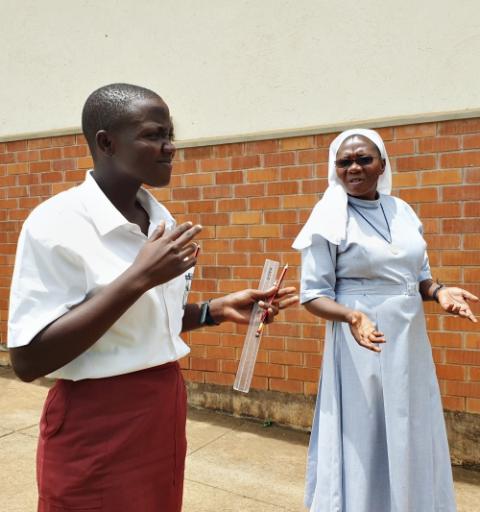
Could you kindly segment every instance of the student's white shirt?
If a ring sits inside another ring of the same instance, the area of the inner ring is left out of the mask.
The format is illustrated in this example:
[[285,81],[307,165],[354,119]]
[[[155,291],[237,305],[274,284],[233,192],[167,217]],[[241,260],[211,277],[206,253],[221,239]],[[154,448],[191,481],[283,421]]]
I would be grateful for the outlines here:
[[[136,224],[131,223],[111,204],[88,171],[85,181],[80,185],[50,198],[35,209],[24,223],[19,239],[11,289],[8,331],[8,347],[18,347],[28,345],[37,333],[71,309],[109,284],[130,266],[147,239]],[[72,380],[108,377],[132,372],[180,359],[190,351],[180,336],[183,316],[182,303],[187,280],[184,274],[168,282],[149,290],[138,299],[93,346],[65,366],[52,373],[48,377]],[[175,226],[174,218],[147,190],[140,189],[137,198],[150,217],[149,237],[161,221],[165,219],[168,230]]]

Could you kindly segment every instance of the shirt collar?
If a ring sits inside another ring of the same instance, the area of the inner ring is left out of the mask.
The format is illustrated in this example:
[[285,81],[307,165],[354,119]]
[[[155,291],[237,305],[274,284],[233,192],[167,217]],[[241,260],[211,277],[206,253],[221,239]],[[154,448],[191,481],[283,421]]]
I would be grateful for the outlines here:
[[[86,180],[77,188],[81,193],[81,199],[98,231],[103,236],[120,227],[131,224],[111,202],[101,189],[91,174],[92,170],[86,172]],[[167,229],[174,228],[175,222],[169,211],[154,198],[147,190],[140,188],[137,194],[137,199],[148,214],[150,219],[150,223],[156,226],[164,219]]]

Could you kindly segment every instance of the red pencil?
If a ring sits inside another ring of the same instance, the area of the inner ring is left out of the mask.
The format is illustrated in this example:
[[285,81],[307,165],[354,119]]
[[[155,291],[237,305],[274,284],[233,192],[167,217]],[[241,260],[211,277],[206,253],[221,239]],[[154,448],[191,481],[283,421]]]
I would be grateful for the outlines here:
[[259,337],[263,329],[264,323],[268,315],[268,308],[272,305],[273,301],[274,300],[281,285],[285,275],[288,268],[288,263],[287,263],[282,270],[282,271],[278,280],[277,289],[277,290],[271,297],[268,303],[267,307],[264,311],[258,328],[255,334],[256,337]]

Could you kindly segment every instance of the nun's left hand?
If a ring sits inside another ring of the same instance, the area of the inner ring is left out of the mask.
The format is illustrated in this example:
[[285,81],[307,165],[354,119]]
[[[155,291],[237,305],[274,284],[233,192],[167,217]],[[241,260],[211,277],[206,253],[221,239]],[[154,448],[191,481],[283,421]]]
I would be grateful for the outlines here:
[[464,289],[456,287],[443,287],[437,292],[438,301],[442,308],[446,311],[450,313],[464,318],[468,318],[471,322],[477,323],[477,320],[475,316],[472,312],[467,301],[478,302],[479,298]]

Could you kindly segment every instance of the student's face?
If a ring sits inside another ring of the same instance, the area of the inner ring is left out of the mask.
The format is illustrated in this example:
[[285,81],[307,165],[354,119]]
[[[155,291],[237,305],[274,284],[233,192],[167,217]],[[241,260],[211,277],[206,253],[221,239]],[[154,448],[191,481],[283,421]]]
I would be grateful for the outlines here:
[[142,183],[156,187],[161,187],[169,184],[172,168],[172,161],[175,154],[175,147],[172,142],[173,134],[173,128],[168,107],[160,98],[149,98],[135,101],[131,106],[130,115],[126,123],[116,130],[113,135],[114,145],[114,151],[113,158],[117,169],[121,172],[128,175]]
[[385,160],[381,158],[378,150],[374,143],[365,137],[358,136],[354,136],[345,140],[341,145],[337,152],[336,159],[336,170],[337,174],[348,194],[360,198],[373,200],[376,196],[377,186],[378,179],[385,169]]

